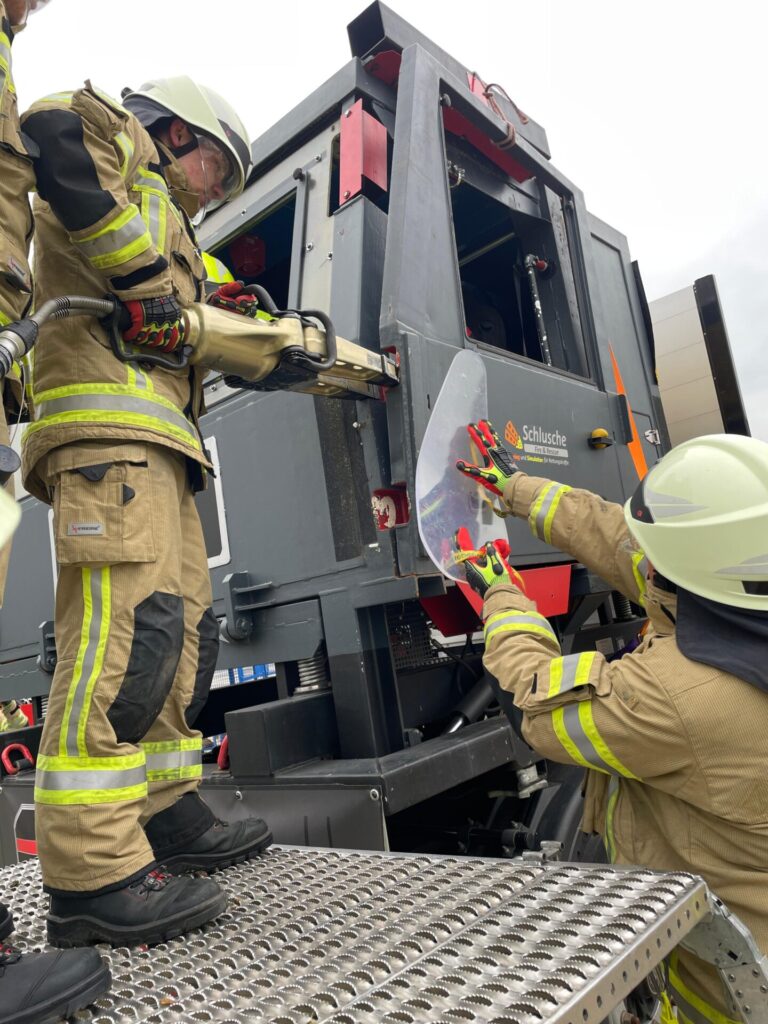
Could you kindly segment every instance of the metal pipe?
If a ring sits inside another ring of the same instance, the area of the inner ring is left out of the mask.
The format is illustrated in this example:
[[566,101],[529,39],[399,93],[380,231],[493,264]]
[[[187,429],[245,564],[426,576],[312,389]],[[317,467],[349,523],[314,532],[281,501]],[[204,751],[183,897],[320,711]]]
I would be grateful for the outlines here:
[[524,265],[528,278],[533,304],[537,332],[543,360],[548,366],[552,366],[552,360],[536,275],[537,271],[547,270],[548,265],[547,261],[540,259],[537,255],[529,254],[524,258]]

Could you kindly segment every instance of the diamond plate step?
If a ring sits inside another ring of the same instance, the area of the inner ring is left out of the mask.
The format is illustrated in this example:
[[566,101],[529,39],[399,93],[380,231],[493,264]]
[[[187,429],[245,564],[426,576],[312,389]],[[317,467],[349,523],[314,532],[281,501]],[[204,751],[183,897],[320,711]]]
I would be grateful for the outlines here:
[[[149,950],[100,947],[113,972],[113,990],[75,1019],[82,1024],[201,1022],[303,1024],[597,1024],[709,912],[705,883],[689,875],[599,866],[274,847],[260,858],[216,875],[231,897],[227,912],[209,926]],[[24,950],[44,947],[47,898],[42,894],[37,861],[0,869],[0,901],[11,905],[18,926],[14,943]]]

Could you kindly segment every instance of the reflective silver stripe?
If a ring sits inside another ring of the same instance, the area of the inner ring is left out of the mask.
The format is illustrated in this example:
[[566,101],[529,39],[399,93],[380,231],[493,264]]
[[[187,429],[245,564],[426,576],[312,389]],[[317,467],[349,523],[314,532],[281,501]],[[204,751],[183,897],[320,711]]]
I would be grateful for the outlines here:
[[146,763],[148,773],[155,771],[180,768],[188,766],[195,766],[202,763],[202,747],[195,750],[186,750],[158,753],[146,753]]
[[[124,224],[114,229],[108,227],[105,231],[94,238],[75,241],[88,259],[92,261],[100,257],[109,256],[122,250],[133,243],[140,241],[147,232],[146,226],[137,207],[134,214]],[[121,209],[119,216],[124,213]]]
[[148,216],[147,223],[154,246],[161,251],[164,247],[161,243],[160,235],[161,233],[161,215],[165,201],[158,196],[150,194],[146,197],[148,201]]
[[675,517],[705,510],[707,506],[694,503],[683,497],[652,491],[646,485],[643,490],[643,496],[645,503],[650,509],[655,519]]
[[[78,729],[83,708],[97,653],[102,623],[103,609],[102,577],[100,569],[85,570],[90,577],[91,616],[87,642],[80,673],[73,698],[69,717],[66,738],[66,753],[73,757],[79,756],[78,739]],[[79,788],[68,786],[60,788]]]
[[485,644],[500,627],[511,626],[519,627],[521,632],[525,632],[525,626],[535,626],[537,631],[544,630],[549,634],[554,642],[559,645],[556,635],[545,617],[536,613],[512,613],[494,621],[485,628]]
[[0,96],[2,96],[5,88],[6,80],[6,73],[4,68],[0,67]]
[[37,421],[66,412],[78,412],[97,411],[130,413],[155,418],[184,431],[197,442],[198,436],[194,425],[187,420],[181,412],[176,412],[150,399],[122,395],[102,394],[93,395],[74,395],[46,401],[39,404],[35,409]]
[[133,371],[135,375],[134,386],[138,389],[143,390],[147,390],[149,386],[146,374],[144,372],[137,363],[131,362],[127,364]]
[[584,731],[579,715],[579,703],[566,705],[563,709],[564,724],[571,740],[587,762],[596,768],[611,775],[620,774],[599,755],[592,742]]
[[131,187],[138,188],[146,188],[153,189],[168,195],[168,188],[161,176],[153,177],[144,174],[139,171],[134,179]]
[[11,67],[11,60],[12,60],[10,47],[1,41],[0,42],[0,59],[4,59],[9,68]]
[[[566,692],[572,690],[576,683],[576,678],[580,663],[584,657],[584,653],[565,656],[561,659],[562,665],[562,675],[559,690],[560,693]],[[587,656],[591,664],[594,659],[594,654],[591,652],[587,652]],[[583,682],[587,682],[586,678]]]
[[51,791],[72,791],[117,790],[146,783],[146,773],[144,765],[127,769],[54,771],[38,770],[36,778],[36,788]]
[[570,488],[564,485],[553,488],[547,493],[538,509],[535,519],[532,526],[534,532],[538,538],[547,542],[551,539],[551,531],[546,531],[546,523],[547,517],[552,507],[562,496]]

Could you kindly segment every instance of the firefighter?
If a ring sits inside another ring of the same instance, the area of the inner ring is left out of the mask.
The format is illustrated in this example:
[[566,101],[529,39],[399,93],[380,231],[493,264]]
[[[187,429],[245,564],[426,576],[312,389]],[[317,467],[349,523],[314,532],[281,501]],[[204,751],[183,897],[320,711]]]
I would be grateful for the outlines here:
[[[14,930],[13,918],[7,907],[0,903],[0,1021],[16,1024],[35,1024],[40,1021],[52,1021],[72,1016],[92,1003],[108,991],[111,985],[111,974],[107,964],[95,949],[79,949],[48,952],[23,953],[5,941]],[[6,8],[11,6],[12,0],[6,0]]]
[[28,490],[53,506],[55,546],[59,569],[55,617],[57,660],[38,764],[36,802],[38,848],[45,889],[52,894],[47,933],[54,944],[157,942],[208,921],[223,911],[227,897],[212,879],[171,876],[169,872],[206,870],[241,861],[270,845],[271,833],[260,818],[220,823],[197,793],[201,777],[201,735],[192,727],[207,698],[217,658],[218,624],[213,612],[205,545],[193,495],[203,485],[210,464],[197,427],[202,408],[202,373],[175,367],[183,347],[182,307],[200,298],[205,271],[191,222],[243,190],[250,164],[250,141],[236,113],[217,93],[184,77],[152,81],[118,103],[92,86],[46,97],[24,114],[23,129],[36,146],[34,164],[37,181],[35,269],[38,303],[60,294],[115,295],[122,304],[118,327],[81,319],[44,327],[35,352],[31,401],[34,417],[24,436],[22,470]]
[[[0,324],[0,328],[23,316],[32,300],[32,282],[27,258],[32,229],[32,218],[27,194],[35,187],[31,161],[20,132],[16,95],[11,66],[11,46],[14,38],[25,26],[30,12],[45,5],[34,0],[0,0]],[[10,445],[8,423],[19,420],[23,404],[20,370],[15,366],[0,387],[0,447]],[[10,553],[8,543],[0,553],[0,607],[2,603]],[[13,494],[13,482],[9,478],[4,486]],[[10,453],[17,468],[18,459]],[[0,713],[0,731],[4,716]]]
[[[572,556],[645,610],[651,623],[638,649],[611,664],[597,651],[562,656],[556,633],[508,571],[493,544],[479,553],[462,554],[470,585],[484,596],[485,666],[496,681],[498,701],[511,717],[520,708],[525,739],[546,758],[587,768],[583,830],[602,834],[611,861],[700,874],[719,897],[747,924],[764,953],[768,953],[768,792],[764,776],[768,705],[768,443],[735,435],[706,436],[677,446],[650,470],[624,509],[591,493],[520,472],[488,422],[468,428],[485,464],[457,463],[457,468],[500,497],[511,514],[527,519],[534,536]],[[670,959],[669,986],[682,1023],[730,1024],[732,1012],[715,969],[682,952]]]

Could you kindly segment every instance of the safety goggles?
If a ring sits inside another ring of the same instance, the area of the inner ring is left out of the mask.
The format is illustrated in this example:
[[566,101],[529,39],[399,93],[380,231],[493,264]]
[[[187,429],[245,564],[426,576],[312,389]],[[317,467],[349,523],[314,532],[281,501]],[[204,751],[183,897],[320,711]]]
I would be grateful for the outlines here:
[[200,156],[203,172],[206,198],[200,213],[204,215],[226,202],[235,190],[238,180],[233,161],[223,148],[208,136],[197,135]]

